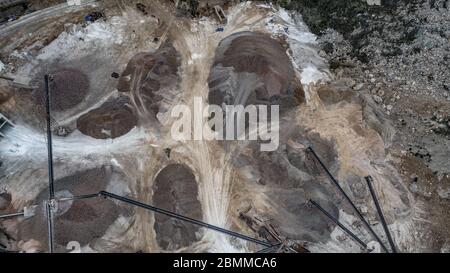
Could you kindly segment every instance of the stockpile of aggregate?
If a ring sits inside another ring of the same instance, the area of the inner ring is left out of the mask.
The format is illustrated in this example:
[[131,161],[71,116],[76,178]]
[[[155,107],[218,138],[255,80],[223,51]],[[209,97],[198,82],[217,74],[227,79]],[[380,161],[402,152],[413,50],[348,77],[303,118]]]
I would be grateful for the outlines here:
[[[154,187],[153,204],[158,207],[198,220],[202,220],[202,211],[201,204],[198,199],[198,186],[195,177],[190,168],[181,164],[173,164],[164,168],[158,175],[154,183]],[[166,250],[174,250],[190,245],[197,240],[196,231],[197,233],[200,227],[159,214],[155,214],[155,226],[156,238],[160,247]]]

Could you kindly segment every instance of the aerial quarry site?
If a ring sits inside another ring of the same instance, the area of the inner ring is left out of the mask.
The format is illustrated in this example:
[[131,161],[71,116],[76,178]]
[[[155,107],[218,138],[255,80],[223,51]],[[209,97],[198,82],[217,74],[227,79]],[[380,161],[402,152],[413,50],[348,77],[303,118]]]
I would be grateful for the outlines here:
[[450,253],[450,0],[445,0],[287,0],[261,1],[217,0],[29,0],[0,0],[0,252],[33,253],[371,253]]

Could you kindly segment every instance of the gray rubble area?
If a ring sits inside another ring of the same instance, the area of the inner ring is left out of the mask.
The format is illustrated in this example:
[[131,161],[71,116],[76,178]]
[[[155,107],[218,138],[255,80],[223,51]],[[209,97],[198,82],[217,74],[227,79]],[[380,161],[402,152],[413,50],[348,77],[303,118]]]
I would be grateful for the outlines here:
[[400,168],[403,178],[419,201],[424,203],[430,210],[426,218],[431,224],[429,237],[425,235],[424,239],[434,237],[432,248],[445,252],[448,236],[434,230],[450,221],[448,195],[450,188],[450,50],[450,0],[380,1],[370,5],[365,1],[357,0],[330,1],[321,0],[317,1],[276,1],[288,9],[300,11],[305,22],[318,37],[322,51],[320,55],[327,60],[336,80],[350,86],[362,96],[374,102],[377,110],[391,122],[396,130],[391,143],[386,143],[389,156]]

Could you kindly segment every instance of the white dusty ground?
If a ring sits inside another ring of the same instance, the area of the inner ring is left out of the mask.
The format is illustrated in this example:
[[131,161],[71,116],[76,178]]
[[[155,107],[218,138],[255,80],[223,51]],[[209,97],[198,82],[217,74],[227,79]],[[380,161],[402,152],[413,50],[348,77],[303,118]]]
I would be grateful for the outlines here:
[[[376,187],[396,242],[403,250],[416,251],[417,247],[414,241],[412,217],[418,213],[413,209],[413,199],[408,195],[406,203],[399,198],[402,186],[396,171],[384,156],[385,140],[363,120],[362,105],[355,103],[340,103],[326,106],[318,96],[316,84],[332,81],[332,76],[327,69],[327,63],[317,55],[315,36],[308,31],[299,14],[291,14],[286,11],[247,2],[230,8],[224,33],[214,31],[221,25],[208,17],[190,21],[175,18],[172,13],[163,6],[154,5],[154,14],[165,22],[164,28],[181,56],[181,78],[180,89],[171,106],[182,103],[193,106],[193,96],[201,96],[206,100],[209,92],[207,81],[216,48],[220,41],[231,34],[243,31],[255,31],[286,39],[290,48],[288,53],[294,65],[296,74],[304,86],[306,103],[295,111],[295,122],[320,134],[322,138],[335,140],[341,169],[337,175],[346,190],[345,179],[349,173],[361,177],[371,175],[377,182]],[[216,142],[192,141],[182,143],[173,141],[170,136],[171,125],[174,120],[167,116],[159,118],[165,122],[162,130],[158,131],[145,124],[114,140],[95,140],[76,131],[66,137],[53,137],[56,178],[73,173],[78,170],[108,164],[113,165],[127,176],[129,182],[112,184],[110,191],[123,194],[129,192],[138,200],[151,203],[152,183],[161,168],[171,162],[179,162],[188,165],[193,170],[199,185],[199,199],[202,205],[203,221],[218,226],[235,229],[248,234],[250,230],[237,222],[235,211],[243,200],[232,193],[246,180],[242,171],[233,167],[230,153],[226,153]],[[117,92],[110,78],[111,71],[121,72],[130,58],[138,52],[155,50],[158,45],[151,42],[158,27],[157,19],[143,16],[130,8],[125,8],[121,15],[91,24],[84,28],[80,26],[71,26],[23,66],[17,69],[17,75],[30,75],[34,78],[42,74],[46,66],[55,63],[70,64],[89,71],[94,91],[75,109],[59,113],[55,120],[60,125],[71,124],[77,117],[101,104],[110,96],[115,96]],[[45,188],[47,176],[46,139],[44,134],[21,121],[0,143],[0,157],[3,163],[0,187],[14,195],[13,206],[18,209],[30,204],[38,193]],[[119,217],[100,241],[84,247],[82,251],[114,251],[119,244],[124,251],[159,251],[153,230],[153,217],[148,212],[137,210],[135,215]],[[205,230],[201,235],[201,240],[190,247],[179,251],[244,252],[255,250],[254,246],[233,240],[216,232]],[[328,241],[310,245],[310,251],[327,252],[360,252],[360,248],[350,239],[340,240],[342,232],[337,226]],[[261,210],[269,209],[272,205],[263,192],[250,192],[246,187],[242,188]],[[352,226],[355,218],[341,209],[339,219],[348,226]],[[357,233],[367,241],[372,240],[369,234],[361,228],[357,228]],[[166,147],[173,149],[170,160],[163,156]],[[382,235],[382,230],[379,224],[374,227]]]

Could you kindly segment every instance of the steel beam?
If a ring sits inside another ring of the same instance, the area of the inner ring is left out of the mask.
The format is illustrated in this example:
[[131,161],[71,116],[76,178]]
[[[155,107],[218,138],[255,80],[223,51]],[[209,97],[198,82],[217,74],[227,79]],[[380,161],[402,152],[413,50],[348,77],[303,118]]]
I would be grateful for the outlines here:
[[314,205],[317,208],[328,218],[337,225],[349,235],[362,246],[367,250],[367,244],[365,243],[358,237],[341,223],[340,224],[339,220],[334,217],[323,208],[317,203],[315,201],[311,200],[310,199],[310,203]]
[[53,201],[55,196],[54,191],[54,182],[53,159],[52,139],[51,122],[51,97],[49,89],[49,76],[46,74],[44,78],[45,82],[46,114],[47,130],[47,135],[48,157],[48,165],[49,187],[49,197],[48,201],[46,205],[47,216],[48,230],[48,236],[49,252],[53,253],[54,248],[53,247]]
[[101,191],[99,195],[110,198],[133,205],[139,207],[158,213],[177,219],[196,225],[210,229],[228,235],[235,237],[260,245],[267,247],[274,247],[271,243],[264,241],[259,240],[245,235],[231,231],[226,229],[209,224],[172,212],[162,209],[146,204],[124,197],[104,191]]
[[370,192],[376,208],[384,230],[388,239],[391,249],[393,253],[397,253],[397,248],[396,250],[395,244],[391,235],[388,227],[383,214],[380,204],[379,204],[377,196],[372,184],[372,177],[369,176],[365,177],[365,178],[367,182],[369,189]]
[[0,215],[0,219],[14,218],[15,217],[24,216],[24,212],[19,212],[21,213],[16,213],[4,215]]
[[378,242],[385,252],[389,252],[388,251],[386,247],[367,221],[364,217],[360,211],[353,202],[348,195],[347,195],[338,182],[329,171],[325,165],[319,157],[311,147],[308,147],[307,150],[308,151],[314,156],[317,161],[321,166],[326,173],[330,180],[338,189],[351,206],[357,214],[360,219],[368,229],[373,236]]

